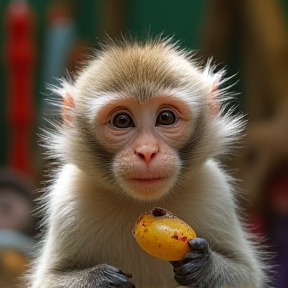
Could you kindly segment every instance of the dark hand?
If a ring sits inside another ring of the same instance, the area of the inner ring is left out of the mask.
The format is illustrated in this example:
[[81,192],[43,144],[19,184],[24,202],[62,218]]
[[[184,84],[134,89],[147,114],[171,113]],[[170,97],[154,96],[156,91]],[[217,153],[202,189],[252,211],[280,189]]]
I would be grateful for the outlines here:
[[135,288],[134,284],[129,280],[132,276],[123,272],[119,269],[115,267],[105,264],[101,264],[93,268],[89,272],[89,283],[87,287],[104,288],[119,288]]
[[171,262],[174,268],[174,276],[177,283],[184,286],[197,287],[201,287],[202,284],[205,278],[205,271],[209,270],[210,263],[211,259],[210,250],[208,242],[204,239],[200,238],[196,238],[189,241],[188,243],[192,251],[185,255],[183,259],[176,261]]

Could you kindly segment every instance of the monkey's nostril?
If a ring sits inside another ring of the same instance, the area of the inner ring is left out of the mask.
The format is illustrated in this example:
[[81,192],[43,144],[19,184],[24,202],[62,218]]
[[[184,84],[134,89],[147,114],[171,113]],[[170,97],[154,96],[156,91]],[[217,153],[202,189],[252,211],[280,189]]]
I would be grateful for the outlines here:
[[138,156],[143,159],[145,160],[145,155],[141,153],[138,153]]

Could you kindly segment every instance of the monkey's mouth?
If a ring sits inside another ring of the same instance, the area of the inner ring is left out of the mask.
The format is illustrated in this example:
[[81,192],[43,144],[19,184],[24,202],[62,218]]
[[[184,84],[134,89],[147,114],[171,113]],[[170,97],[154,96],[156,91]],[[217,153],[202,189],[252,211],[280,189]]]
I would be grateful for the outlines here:
[[154,184],[161,183],[168,180],[170,178],[166,177],[148,178],[143,178],[139,177],[137,178],[133,178],[127,179],[134,182],[142,183],[140,184]]
[[157,199],[167,193],[172,186],[173,182],[173,177],[170,177],[159,175],[152,177],[149,175],[145,175],[148,177],[143,177],[143,175],[135,175],[131,177],[127,177],[124,182],[126,184],[127,192],[131,195],[138,199],[147,200],[153,200]]

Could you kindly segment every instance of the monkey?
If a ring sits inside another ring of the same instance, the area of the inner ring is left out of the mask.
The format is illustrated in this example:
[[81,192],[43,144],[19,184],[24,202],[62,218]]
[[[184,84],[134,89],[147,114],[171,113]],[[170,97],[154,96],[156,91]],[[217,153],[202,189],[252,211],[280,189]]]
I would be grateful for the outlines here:
[[[57,160],[59,164],[53,172],[53,178],[42,200],[44,231],[39,251],[27,279],[27,287],[33,288],[80,287],[94,288],[123,287],[152,288],[171,288],[179,285],[198,288],[243,287],[261,288],[267,280],[266,265],[257,246],[240,217],[236,196],[237,188],[234,180],[220,161],[223,156],[231,154],[241,135],[244,125],[243,116],[232,112],[226,106],[231,94],[225,86],[225,70],[215,71],[216,67],[209,61],[205,64],[195,58],[194,52],[184,48],[171,38],[157,37],[144,40],[134,39],[110,40],[101,45],[72,78],[61,80],[59,87],[52,88],[59,96],[61,121],[56,121],[54,129],[43,136],[43,144],[50,158]],[[139,215],[155,207],[163,207],[184,220],[196,231],[198,237],[189,241],[191,251],[178,261],[166,261],[150,256],[137,245],[131,231]]]

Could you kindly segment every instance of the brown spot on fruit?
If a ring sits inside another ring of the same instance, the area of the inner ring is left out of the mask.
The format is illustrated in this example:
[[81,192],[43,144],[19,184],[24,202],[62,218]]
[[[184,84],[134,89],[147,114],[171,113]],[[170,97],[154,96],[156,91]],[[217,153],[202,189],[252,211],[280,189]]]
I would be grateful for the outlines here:
[[179,239],[177,238],[179,238],[177,234],[175,234],[170,237],[177,240]]

